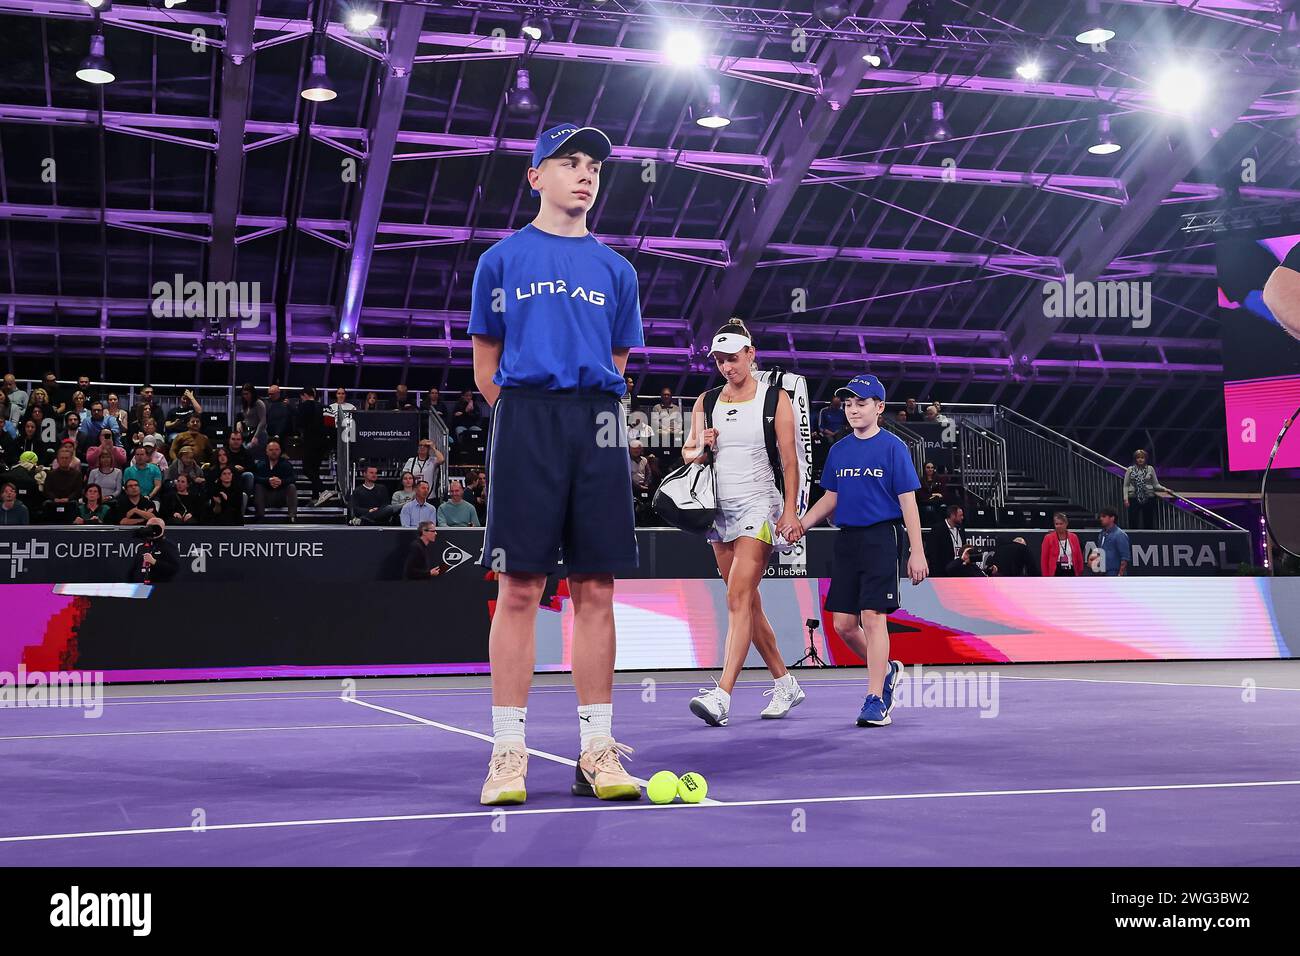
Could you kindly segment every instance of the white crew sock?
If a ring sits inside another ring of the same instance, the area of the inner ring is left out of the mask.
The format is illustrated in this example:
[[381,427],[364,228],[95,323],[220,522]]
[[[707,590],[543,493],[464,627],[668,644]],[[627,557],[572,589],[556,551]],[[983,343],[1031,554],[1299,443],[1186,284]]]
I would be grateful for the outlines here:
[[578,710],[581,743],[580,752],[586,752],[589,748],[590,742],[597,737],[612,738],[612,703],[600,704],[579,705]]
[[793,674],[787,671],[787,673],[780,678],[775,680],[775,684],[789,690],[793,690],[797,683]]
[[494,752],[508,747],[525,748],[525,735],[526,707],[492,706],[492,713],[494,740]]

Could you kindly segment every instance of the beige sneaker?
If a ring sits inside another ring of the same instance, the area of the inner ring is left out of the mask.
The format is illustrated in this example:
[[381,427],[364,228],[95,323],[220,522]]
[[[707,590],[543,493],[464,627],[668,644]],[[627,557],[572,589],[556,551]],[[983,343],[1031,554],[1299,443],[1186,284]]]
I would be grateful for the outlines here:
[[623,769],[620,757],[634,753],[632,748],[609,737],[602,737],[593,739],[591,748],[582,753],[575,769],[575,782],[572,788],[573,795],[593,796],[603,800],[638,800],[641,795],[640,785]]
[[528,753],[522,748],[510,747],[494,751],[490,761],[488,774],[482,789],[480,803],[484,805],[512,805],[523,804],[526,799],[525,781],[527,770]]

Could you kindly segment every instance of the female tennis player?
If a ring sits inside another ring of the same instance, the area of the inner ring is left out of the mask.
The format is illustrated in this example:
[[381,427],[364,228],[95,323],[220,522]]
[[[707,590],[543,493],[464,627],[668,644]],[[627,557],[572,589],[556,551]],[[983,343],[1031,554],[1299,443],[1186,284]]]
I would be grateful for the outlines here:
[[[758,588],[778,536],[793,544],[803,534],[796,513],[798,478],[793,407],[788,395],[779,391],[775,416],[775,434],[781,462],[781,476],[774,473],[767,447],[764,412],[768,385],[753,376],[756,354],[751,335],[741,319],[733,318],[714,336],[710,353],[726,383],[695,401],[690,434],[682,450],[685,463],[701,460],[711,448],[715,464],[719,514],[709,535],[721,575],[727,586],[728,623],[722,678],[713,689],[704,689],[690,703],[691,711],[713,727],[728,724],[731,694],[751,645],[757,648],[774,679],[774,687],[764,694],[773,698],[760,716],[764,718],[782,718],[806,696],[780,657],[774,631],[763,610]],[[704,411],[712,395],[715,402],[710,424]]]

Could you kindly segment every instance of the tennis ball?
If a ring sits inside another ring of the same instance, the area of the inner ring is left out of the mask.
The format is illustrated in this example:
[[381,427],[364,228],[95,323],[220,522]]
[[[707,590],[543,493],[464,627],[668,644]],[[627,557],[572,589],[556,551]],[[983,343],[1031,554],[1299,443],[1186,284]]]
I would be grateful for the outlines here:
[[648,780],[647,795],[652,802],[658,804],[668,804],[674,800],[678,792],[679,781],[675,774],[670,771],[663,770],[656,773]]
[[677,792],[684,802],[691,803],[698,803],[705,799],[708,789],[707,781],[701,774],[694,772],[688,772],[680,777],[677,784]]

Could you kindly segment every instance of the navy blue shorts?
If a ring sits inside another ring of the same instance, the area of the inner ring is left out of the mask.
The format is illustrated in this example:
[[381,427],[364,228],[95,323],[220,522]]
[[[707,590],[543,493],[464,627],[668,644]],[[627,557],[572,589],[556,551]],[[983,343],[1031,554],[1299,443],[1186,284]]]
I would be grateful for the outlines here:
[[855,615],[864,610],[892,613],[900,607],[900,540],[896,523],[888,521],[865,527],[842,527],[835,535],[831,581],[825,604],[826,610]]
[[610,574],[635,570],[639,563],[624,409],[617,397],[609,393],[582,393],[510,388],[503,389],[494,407],[486,464],[489,476],[485,544],[481,565],[500,571],[551,574],[563,560],[565,574]]

